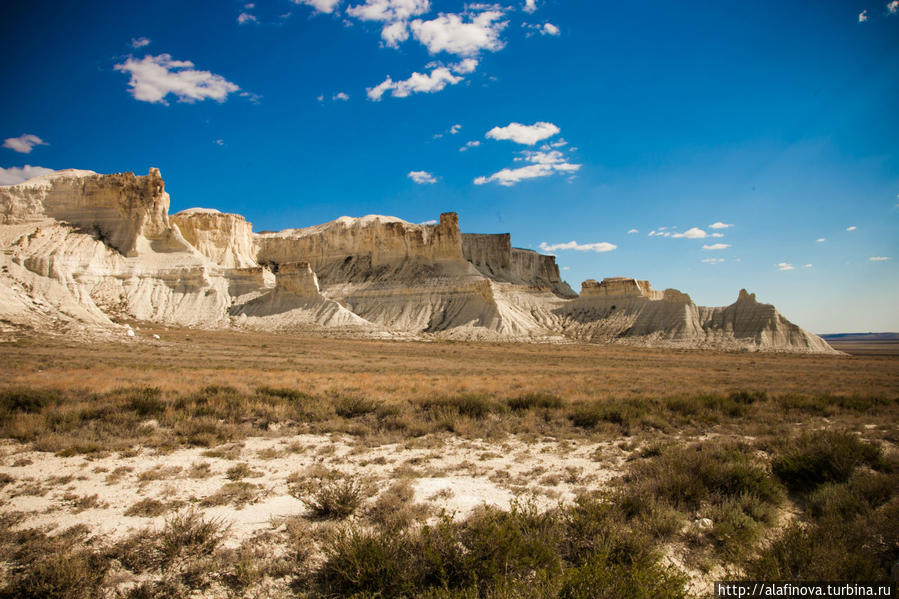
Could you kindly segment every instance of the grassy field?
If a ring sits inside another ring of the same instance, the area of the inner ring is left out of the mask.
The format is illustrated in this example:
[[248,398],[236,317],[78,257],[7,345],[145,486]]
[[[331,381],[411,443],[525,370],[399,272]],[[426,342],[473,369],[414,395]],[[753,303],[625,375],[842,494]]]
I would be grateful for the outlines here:
[[424,343],[142,328],[136,341],[82,342],[60,338],[27,338],[0,344],[0,520],[0,597],[414,597],[708,597],[714,579],[887,580],[899,553],[899,356],[886,350],[851,356],[815,356],[658,350],[582,345]]

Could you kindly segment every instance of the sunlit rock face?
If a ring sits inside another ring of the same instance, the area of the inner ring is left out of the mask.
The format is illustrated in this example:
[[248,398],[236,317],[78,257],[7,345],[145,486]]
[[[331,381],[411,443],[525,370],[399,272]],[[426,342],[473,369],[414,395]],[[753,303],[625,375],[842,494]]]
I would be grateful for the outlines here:
[[443,213],[436,224],[414,224],[391,216],[342,217],[329,223],[277,232],[253,233],[251,224],[239,215],[199,207],[168,216],[169,198],[157,168],[144,177],[128,173],[100,175],[90,171],[60,171],[0,189],[0,324],[54,332],[82,329],[117,331],[122,321],[145,321],[186,326],[267,330],[338,330],[350,334],[504,341],[576,341],[740,351],[834,352],[824,341],[786,320],[772,305],[760,303],[744,289],[730,306],[711,308],[696,306],[689,296],[675,289],[655,290],[647,281],[625,276],[583,281],[579,297],[561,278],[555,258],[512,246],[510,234],[461,234],[456,213]]

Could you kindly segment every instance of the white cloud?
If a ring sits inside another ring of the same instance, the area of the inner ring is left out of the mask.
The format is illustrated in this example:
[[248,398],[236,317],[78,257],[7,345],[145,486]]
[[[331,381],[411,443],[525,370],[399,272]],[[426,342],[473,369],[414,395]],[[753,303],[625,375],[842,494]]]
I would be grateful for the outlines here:
[[721,250],[726,249],[731,247],[731,244],[717,243],[715,244],[707,245],[703,245],[703,250]]
[[170,94],[174,94],[180,102],[193,102],[198,100],[213,99],[222,103],[229,94],[240,90],[239,86],[230,82],[221,76],[207,71],[193,70],[193,62],[172,60],[170,54],[163,54],[156,56],[147,55],[139,61],[130,56],[124,63],[115,65],[114,69],[131,74],[131,78],[129,82],[130,92],[135,99],[146,102],[168,104],[165,98]]
[[463,77],[455,76],[445,67],[434,68],[429,74],[422,74],[415,72],[407,80],[394,82],[389,76],[380,84],[372,88],[367,88],[367,95],[370,100],[379,101],[385,92],[390,91],[393,97],[406,97],[413,93],[434,93],[442,90],[448,85],[454,85],[461,81]]
[[712,233],[710,236],[714,238],[720,238],[724,237],[724,234],[717,232],[716,233]]
[[510,140],[520,144],[529,145],[533,145],[542,140],[553,136],[559,133],[560,129],[552,123],[546,122],[537,122],[531,126],[521,124],[516,122],[513,122],[504,127],[495,127],[486,133],[486,137],[498,140]]
[[145,37],[141,37],[137,38],[132,38],[130,42],[131,47],[135,49],[141,48],[146,46],[150,44],[151,40]]
[[858,228],[857,227],[853,225],[853,226],[848,227],[847,226],[846,231],[854,231]]
[[727,224],[719,221],[709,225],[709,228],[714,229],[718,229],[729,228],[733,226],[732,224]]
[[886,5],[887,10],[892,14],[896,14],[899,13],[899,0],[893,0]]
[[561,268],[563,269],[561,270],[566,271],[570,270],[570,266],[565,266]]
[[869,257],[869,261],[876,262],[878,262],[887,261],[891,259],[890,257],[882,256],[871,256],[873,257]]
[[324,96],[325,95],[321,94],[320,95],[316,97],[317,101],[322,102],[324,101]]
[[313,7],[318,12],[329,14],[333,12],[336,7],[340,2],[340,0],[290,0],[295,4],[304,4]]
[[416,39],[426,47],[431,54],[445,52],[462,56],[476,56],[481,50],[497,51],[504,47],[504,43],[499,38],[500,33],[509,23],[501,20],[503,12],[495,10],[488,10],[472,16],[470,22],[464,22],[461,15],[453,14],[441,14],[434,19],[427,21],[417,19],[411,22],[410,27]]
[[461,61],[449,66],[453,71],[458,74],[467,74],[475,71],[478,65],[478,60],[473,58],[466,58]]
[[368,21],[376,21],[385,23],[381,33],[382,38],[387,46],[397,48],[400,42],[406,41],[409,37],[408,24],[408,19],[413,16],[424,14],[430,10],[430,0],[367,0],[364,4],[354,6],[347,8],[347,14],[358,19]]
[[17,152],[27,154],[31,152],[34,146],[41,145],[49,145],[36,135],[30,134],[24,134],[16,138],[8,138],[3,142],[3,147],[13,150]]
[[258,23],[257,17],[247,12],[243,12],[239,14],[237,20],[238,24]]
[[683,233],[676,233],[671,236],[674,238],[705,239],[708,235],[705,231],[696,227],[694,227],[689,229]]
[[628,234],[636,234],[640,232],[637,229],[633,228],[627,231]]
[[803,265],[803,268],[813,268],[813,264],[809,263]]
[[567,173],[572,174],[578,171],[582,165],[569,163],[562,153],[558,151],[545,152],[539,151],[524,151],[522,157],[515,159],[533,163],[527,166],[514,169],[505,168],[487,177],[478,177],[473,181],[477,186],[493,181],[503,186],[512,186],[519,182],[524,180],[545,177],[550,175]]
[[721,263],[725,261],[723,258],[706,258],[701,260],[701,262],[711,264],[716,264]]
[[462,147],[458,150],[461,152],[467,151],[470,148],[478,147],[481,143],[481,142],[476,140],[474,141],[470,141],[465,144],[466,145]]
[[457,134],[462,127],[462,126],[458,124],[453,124],[455,125],[452,125],[449,131],[450,134],[453,135]]
[[545,242],[539,243],[539,247],[542,251],[549,252],[561,250],[593,251],[600,253],[612,251],[618,248],[616,245],[606,242],[589,243],[585,244],[579,244],[574,240],[569,242],[550,245]]
[[13,185],[35,177],[55,172],[53,169],[37,166],[26,165],[22,167],[14,167],[6,168],[0,167],[0,185]]
[[525,4],[522,10],[527,13],[534,13],[537,9],[536,0],[525,0]]
[[431,184],[436,183],[436,178],[430,173],[426,171],[411,171],[406,175],[417,184]]
[[218,139],[214,141],[215,144],[221,147],[222,146],[224,146],[224,140],[222,139]]
[[350,96],[344,92],[338,92],[338,93],[332,96],[332,100],[339,101],[348,101],[350,98]]
[[547,22],[543,26],[540,31],[542,35],[548,35],[557,36],[561,34],[559,28],[551,23]]
[[816,239],[817,244],[818,243],[822,243],[826,241],[826,238],[822,238],[824,237]]
[[858,23],[863,23],[869,20],[867,13],[867,10],[863,10],[858,16]]
[[794,270],[795,268],[792,264],[785,262],[782,262],[775,264],[779,271],[787,271]]

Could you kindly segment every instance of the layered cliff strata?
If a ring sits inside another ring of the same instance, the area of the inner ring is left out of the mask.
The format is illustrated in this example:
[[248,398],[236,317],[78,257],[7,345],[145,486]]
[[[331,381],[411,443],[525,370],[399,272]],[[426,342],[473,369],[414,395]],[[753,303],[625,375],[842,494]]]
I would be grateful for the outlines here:
[[103,176],[89,171],[62,171],[0,190],[0,322],[58,332],[73,324],[112,327],[123,319],[206,327],[244,327],[265,330],[306,329],[340,329],[366,334],[505,340],[572,339],[594,342],[739,350],[833,352],[825,342],[786,320],[772,307],[743,291],[733,305],[717,308],[697,307],[687,295],[672,289],[657,291],[646,281],[623,277],[585,281],[578,297],[562,279],[554,258],[511,246],[510,236],[461,234],[456,213],[444,213],[437,224],[418,225],[387,216],[345,217],[313,227],[255,234],[243,216],[196,208],[168,216],[169,200],[158,169],[141,178],[130,173]]
[[502,234],[462,234],[462,244],[463,256],[481,273],[494,280],[545,289],[560,297],[571,298],[577,296],[566,282],[562,280],[554,256],[542,255],[532,250],[511,247],[510,233]]

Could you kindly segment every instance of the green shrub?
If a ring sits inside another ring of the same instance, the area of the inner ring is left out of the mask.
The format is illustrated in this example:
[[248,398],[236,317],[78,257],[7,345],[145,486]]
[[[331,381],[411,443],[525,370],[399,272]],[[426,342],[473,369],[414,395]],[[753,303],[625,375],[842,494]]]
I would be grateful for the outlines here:
[[622,563],[610,558],[609,554],[597,553],[582,565],[566,572],[561,590],[558,595],[559,599],[680,599],[688,596],[685,588],[686,578],[671,568],[665,568],[656,561],[648,558],[642,558],[629,563]]
[[882,466],[883,462],[882,449],[877,445],[863,441],[853,434],[835,431],[820,431],[812,433],[807,433],[784,443],[777,447],[772,462],[773,472],[793,491],[808,491],[824,483],[847,481],[857,467],[864,465],[873,467]]
[[635,428],[644,424],[653,424],[647,420],[648,412],[648,406],[646,400],[625,400],[609,399],[577,404],[572,407],[568,417],[574,425],[583,428],[593,428],[602,422],[618,425],[624,434],[629,434]]
[[533,409],[544,409],[546,410],[559,409],[563,406],[563,401],[560,397],[548,393],[538,392],[536,393],[530,393],[507,399],[506,403],[510,409],[516,412],[520,412]]
[[162,394],[161,389],[153,387],[146,387],[137,389],[131,390],[130,395],[129,407],[140,416],[153,416],[158,415],[164,412],[166,407],[161,398]]
[[334,473],[329,476],[319,479],[317,483],[293,485],[289,489],[291,494],[307,505],[316,517],[327,519],[343,519],[354,513],[365,499],[365,488],[360,480],[338,473]]
[[46,390],[27,388],[0,389],[0,419],[7,418],[16,412],[31,413],[38,413],[45,407],[59,403],[60,399],[59,393],[54,390]]
[[439,397],[426,400],[422,403],[422,407],[427,411],[436,413],[448,411],[475,419],[482,419],[492,413],[500,412],[504,407],[486,394],[476,394],[470,393],[456,396]]
[[343,396],[338,399],[335,404],[335,412],[340,416],[344,418],[353,418],[362,416],[376,411],[377,407],[377,403],[364,397],[354,396]]
[[0,597],[12,599],[91,599],[99,595],[99,589],[109,568],[109,560],[100,554],[87,550],[63,550],[43,555],[12,570],[7,586],[0,593]]

